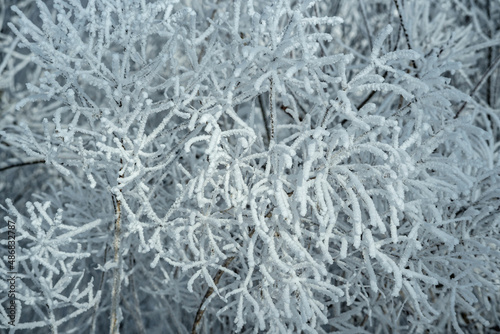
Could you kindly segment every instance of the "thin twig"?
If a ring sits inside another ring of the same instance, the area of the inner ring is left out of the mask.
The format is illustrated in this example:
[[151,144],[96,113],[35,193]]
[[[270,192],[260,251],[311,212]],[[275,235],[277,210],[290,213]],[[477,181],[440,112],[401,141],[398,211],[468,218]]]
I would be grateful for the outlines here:
[[276,120],[275,99],[273,79],[274,78],[270,78],[270,82],[269,101],[270,116],[271,126],[271,141],[274,141],[275,137],[275,124]]
[[[203,46],[198,56],[198,64],[200,64],[202,59],[205,54],[206,50],[205,46]],[[214,21],[213,20],[217,12],[217,9],[214,9],[210,17],[210,21]],[[220,0],[217,0],[215,3],[216,6],[218,4]]]
[[[393,51],[393,52],[396,51],[397,47],[399,43],[400,35],[400,31],[403,25],[402,23],[402,19],[401,14],[399,16],[400,20],[400,24],[398,29],[397,38],[394,47],[392,47],[391,42],[392,38],[391,40],[390,36],[388,40],[389,44],[389,49]],[[373,91],[357,106],[357,110],[359,110],[371,100],[376,93],[378,91]],[[387,70],[382,77],[385,79],[388,73]],[[391,7],[389,11],[390,13],[392,6],[393,2],[391,2]],[[370,44],[372,48],[372,43],[370,38]],[[407,40],[407,44],[409,47],[409,44]],[[364,19],[366,20],[365,16]],[[366,21],[365,24],[367,25]],[[361,1],[360,4],[361,6]],[[399,9],[398,12],[399,14]],[[368,30],[368,25],[367,28]]]
[[[491,76],[490,76],[487,81],[486,96],[486,102],[490,105],[488,106],[493,107],[493,103],[492,84],[492,80]],[[489,22],[491,22],[491,12],[490,1],[488,1],[486,5],[486,14]],[[493,48],[491,47],[487,49],[489,50],[487,55],[488,59],[488,64],[492,65],[493,53]],[[494,32],[490,25],[488,26],[489,30],[489,37],[490,39],[494,39]]]
[[[412,49],[408,32],[405,25],[398,1],[399,0],[393,0],[397,9],[399,16],[401,26],[405,35],[406,40],[408,49]],[[411,59],[410,64],[414,69],[418,69],[414,60],[412,60]]]
[[[331,103],[327,108],[324,115],[321,124],[320,122],[320,127],[325,127],[327,119],[330,114],[330,112],[333,107],[333,106]],[[335,101],[337,102],[338,100],[338,96]]]
[[[113,194],[114,203],[116,203],[115,208],[115,213],[116,217],[115,221],[114,238],[113,244],[114,250],[114,261],[116,265],[114,269],[113,281],[112,296],[111,322],[110,327],[110,334],[114,334],[118,333],[119,322],[118,321],[118,305],[120,296],[121,276],[121,259],[120,255],[121,233],[121,200],[119,199]],[[121,168],[120,169],[118,178],[120,179],[124,177],[123,172],[123,161],[124,160],[120,159]],[[119,182],[119,187],[122,182]],[[123,141],[122,144],[123,147]]]
[[375,90],[373,91],[357,106],[357,110],[359,110],[369,102],[374,95],[375,95],[376,91]]
[[113,281],[112,296],[111,323],[110,330],[110,334],[114,334],[118,332],[118,318],[117,320],[118,313],[117,311],[118,307],[118,303],[120,292],[121,275],[119,263],[120,261],[119,252],[120,254],[121,222],[121,201],[119,200],[113,195],[116,202],[116,213],[115,211],[116,216],[114,234],[114,239],[113,243],[114,251],[114,262],[116,263],[116,267],[114,269]]
[[[373,91],[357,106],[357,110],[359,110],[371,100],[376,93],[378,91]],[[400,23],[398,30],[397,38],[394,46],[392,49],[393,52],[396,51],[399,42],[400,36],[401,25]],[[386,78],[388,73],[386,70],[385,73],[383,75],[384,81]],[[389,38],[389,49],[391,49],[391,38]]]
[[302,120],[305,116],[307,114],[306,110],[301,104],[299,100],[291,88],[290,91],[289,91],[293,98],[296,104],[302,112],[303,114],[303,116],[299,115],[299,120]]
[[[207,299],[212,295],[214,291],[214,287],[209,287],[201,302],[197,312],[195,318],[192,328],[191,334],[197,334],[197,329],[205,311],[204,305]],[[224,272],[224,269],[219,269],[213,279],[214,284],[217,285],[219,282]],[[228,268],[231,263],[235,258],[235,255],[227,258],[224,262],[222,266],[224,268]],[[254,227],[249,233],[249,236],[251,239],[255,231]]]
[[[486,71],[481,78],[477,83],[469,95],[470,95],[471,99],[476,93],[482,85],[491,75],[500,64],[500,55],[499,55]],[[456,119],[464,109],[468,102],[469,101],[465,101],[460,109],[459,109],[454,118]]]
[[270,143],[271,136],[270,135],[270,130],[268,124],[266,123],[266,119],[264,106],[264,102],[261,94],[258,98],[262,116],[263,121],[265,125],[267,141],[267,143]]
[[398,0],[393,0],[395,4],[396,8],[398,12],[399,17],[401,26],[402,26],[405,36],[407,44],[408,49],[412,49],[410,42],[409,35],[404,24],[404,23]]
[[[207,299],[212,295],[214,291],[214,287],[209,287],[201,302],[197,312],[195,318],[192,328],[191,334],[196,334],[197,332],[197,328],[202,318],[205,311],[203,307]],[[224,272],[222,269],[219,269],[213,279],[214,284],[217,285]],[[231,263],[234,260],[235,256],[231,256],[225,260],[222,267],[227,268]]]
[[366,10],[364,0],[359,0],[359,3],[361,10],[362,15],[366,30],[367,30],[368,39],[370,47],[370,49],[373,49],[372,33],[369,27],[368,20],[366,14]]
[[[359,110],[368,103],[375,94],[377,91],[374,90],[357,106],[357,110]],[[388,73],[386,70],[385,72],[382,77],[383,77],[384,81],[386,78]]]
[[37,160],[28,162],[24,162],[15,164],[0,168],[0,172],[13,168],[17,167],[21,167],[31,165],[43,163],[45,163],[45,160],[41,159],[42,160]]

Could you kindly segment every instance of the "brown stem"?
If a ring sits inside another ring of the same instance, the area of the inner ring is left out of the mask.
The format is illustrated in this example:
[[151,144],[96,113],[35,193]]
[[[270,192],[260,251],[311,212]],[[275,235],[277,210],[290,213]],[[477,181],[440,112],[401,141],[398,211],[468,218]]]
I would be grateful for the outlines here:
[[[114,269],[113,281],[112,296],[111,321],[110,334],[114,334],[118,333],[119,322],[117,317],[118,313],[118,306],[120,293],[121,279],[121,260],[120,255],[121,233],[121,200],[117,198],[113,194],[114,203],[116,203],[115,208],[115,213],[116,217],[115,221],[114,238],[113,244],[114,250],[114,261],[116,265]],[[121,168],[120,169],[118,178],[120,179],[124,177],[123,172],[123,161],[124,160],[120,159]],[[122,182],[118,181],[118,186],[120,186]],[[123,140],[122,142],[122,148],[123,146]],[[119,191],[121,192],[121,188]]]
[[113,246],[114,248],[114,261],[116,264],[114,271],[112,297],[111,321],[110,334],[114,334],[118,332],[118,325],[117,312],[119,296],[120,292],[121,274],[119,266],[119,260],[121,229],[121,201],[115,198],[116,202],[115,211],[116,215]]
[[[214,291],[214,287],[209,287],[201,302],[197,312],[195,318],[192,328],[191,334],[197,334],[197,328],[202,318],[205,311],[204,305],[207,299],[212,295]],[[219,282],[224,272],[224,269],[219,269],[213,279],[214,284],[217,285]],[[235,256],[231,256],[225,260],[222,266],[223,268],[227,268],[235,258]],[[250,239],[254,235],[255,229],[252,229],[249,234]]]
[[[207,299],[212,295],[214,291],[214,287],[209,287],[201,302],[197,312],[195,318],[192,328],[191,334],[196,334],[197,332],[197,328],[200,322],[205,311],[203,307]],[[215,285],[217,285],[224,272],[222,269],[219,269],[213,279]],[[234,260],[235,256],[233,256],[226,259],[223,265],[224,268],[227,268],[233,260]]]

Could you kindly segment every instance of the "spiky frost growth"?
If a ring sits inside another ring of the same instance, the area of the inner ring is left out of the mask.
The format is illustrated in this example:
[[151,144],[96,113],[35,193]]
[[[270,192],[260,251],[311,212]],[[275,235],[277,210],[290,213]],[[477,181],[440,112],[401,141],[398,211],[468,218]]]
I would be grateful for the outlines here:
[[[500,182],[498,99],[481,91],[466,82],[484,83],[497,76],[495,59],[477,64],[472,57],[500,43],[493,27],[487,41],[478,27],[467,24],[460,11],[440,2],[360,1],[358,10],[330,1],[148,1],[56,0],[36,2],[39,20],[14,7],[18,17],[10,26],[13,49],[29,50],[33,67],[42,69],[40,75],[22,74],[28,91],[15,94],[7,90],[18,106],[1,115],[0,143],[5,157],[0,173],[12,176],[18,168],[43,169],[43,177],[22,191],[0,181],[6,192],[5,221],[16,221],[18,230],[19,312],[14,329],[116,333],[128,327],[143,333],[231,332],[314,333],[366,331],[373,332],[484,332],[499,325],[499,237]],[[487,7],[475,6],[494,19],[500,8],[490,2]],[[19,68],[11,66],[5,71],[13,79]],[[7,315],[2,312],[2,328],[9,328]],[[0,274],[7,274],[7,265],[0,266]]]

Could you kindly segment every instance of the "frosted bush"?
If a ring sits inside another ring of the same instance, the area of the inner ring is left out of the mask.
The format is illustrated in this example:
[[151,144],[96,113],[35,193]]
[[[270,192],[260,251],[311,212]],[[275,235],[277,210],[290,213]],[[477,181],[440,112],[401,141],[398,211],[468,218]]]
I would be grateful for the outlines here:
[[[5,307],[0,311],[1,327],[11,332],[112,333],[392,333],[486,333],[499,329],[500,299],[500,158],[499,80],[500,6],[495,1],[389,1],[272,1],[78,0],[24,1],[9,9],[14,1],[2,0],[1,58],[0,185],[4,232],[16,225],[16,319],[9,318]],[[4,247],[0,269],[3,278],[9,276],[8,247]],[[0,290],[8,291],[8,282],[1,281]],[[1,295],[2,306],[10,302],[6,294]]]

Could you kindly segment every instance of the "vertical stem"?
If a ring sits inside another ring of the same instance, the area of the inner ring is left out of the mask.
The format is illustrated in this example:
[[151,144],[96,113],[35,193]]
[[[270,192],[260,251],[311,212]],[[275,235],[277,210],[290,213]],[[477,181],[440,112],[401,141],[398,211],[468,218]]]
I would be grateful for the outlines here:
[[[364,23],[367,33],[369,43],[371,51],[373,48],[372,33],[368,22],[365,5],[364,0],[360,0],[359,3]],[[390,41],[390,36],[389,39]]]
[[[119,324],[118,317],[118,312],[120,295],[121,279],[121,258],[120,254],[121,234],[121,200],[113,195],[116,202],[115,209],[115,214],[116,218],[115,220],[114,239],[113,243],[114,253],[114,261],[116,265],[114,269],[113,281],[112,296],[111,321],[110,330],[110,334],[114,334],[118,333]],[[120,159],[121,166],[119,173],[119,179],[123,177],[123,161],[124,160]],[[122,182],[118,182],[118,186],[120,186]],[[120,191],[121,194],[121,188]]]
[[412,49],[408,32],[406,29],[406,27],[404,24],[404,22],[401,10],[399,5],[398,0],[393,0],[395,5],[398,12],[399,17],[401,25],[403,29],[404,34],[406,39],[408,49]]
[[114,250],[114,262],[116,263],[116,267],[114,269],[113,281],[112,298],[111,321],[110,334],[114,334],[118,333],[118,306],[120,291],[121,276],[121,272],[119,264],[121,262],[119,254],[120,253],[121,225],[121,201],[116,198],[116,216],[115,225],[113,246]]
[[[399,15],[400,22],[406,39],[408,49],[412,49],[411,43],[410,42],[410,38],[404,22],[401,9],[399,5],[398,0],[393,0]],[[416,64],[414,60],[411,60],[410,65],[415,69],[417,69]],[[406,72],[409,73],[409,71]]]
[[[493,104],[492,83],[492,78],[490,75],[487,80],[486,95],[486,101],[489,105],[489,106],[493,108]],[[490,1],[487,1],[486,6],[486,13],[488,20],[487,24],[489,29],[489,38],[493,40],[494,32],[494,27],[492,27],[491,16],[491,10]],[[493,56],[493,48],[489,46],[487,55],[488,59],[488,66],[492,66]]]
[[270,112],[271,130],[271,141],[274,142],[275,136],[275,125],[276,117],[275,100],[274,87],[273,82],[273,78],[270,78],[270,82],[269,103]]
[[262,119],[265,124],[264,123],[266,130],[267,145],[269,146],[269,144],[271,140],[269,125],[266,122],[266,118],[264,104],[263,98],[261,93],[258,98],[259,102],[260,110],[261,108]]
[[[321,127],[325,127],[327,119],[329,115],[331,110],[333,107],[334,106],[330,105],[325,112],[325,113],[323,117],[322,121],[320,125]],[[335,99],[338,100],[338,99],[339,98]]]

